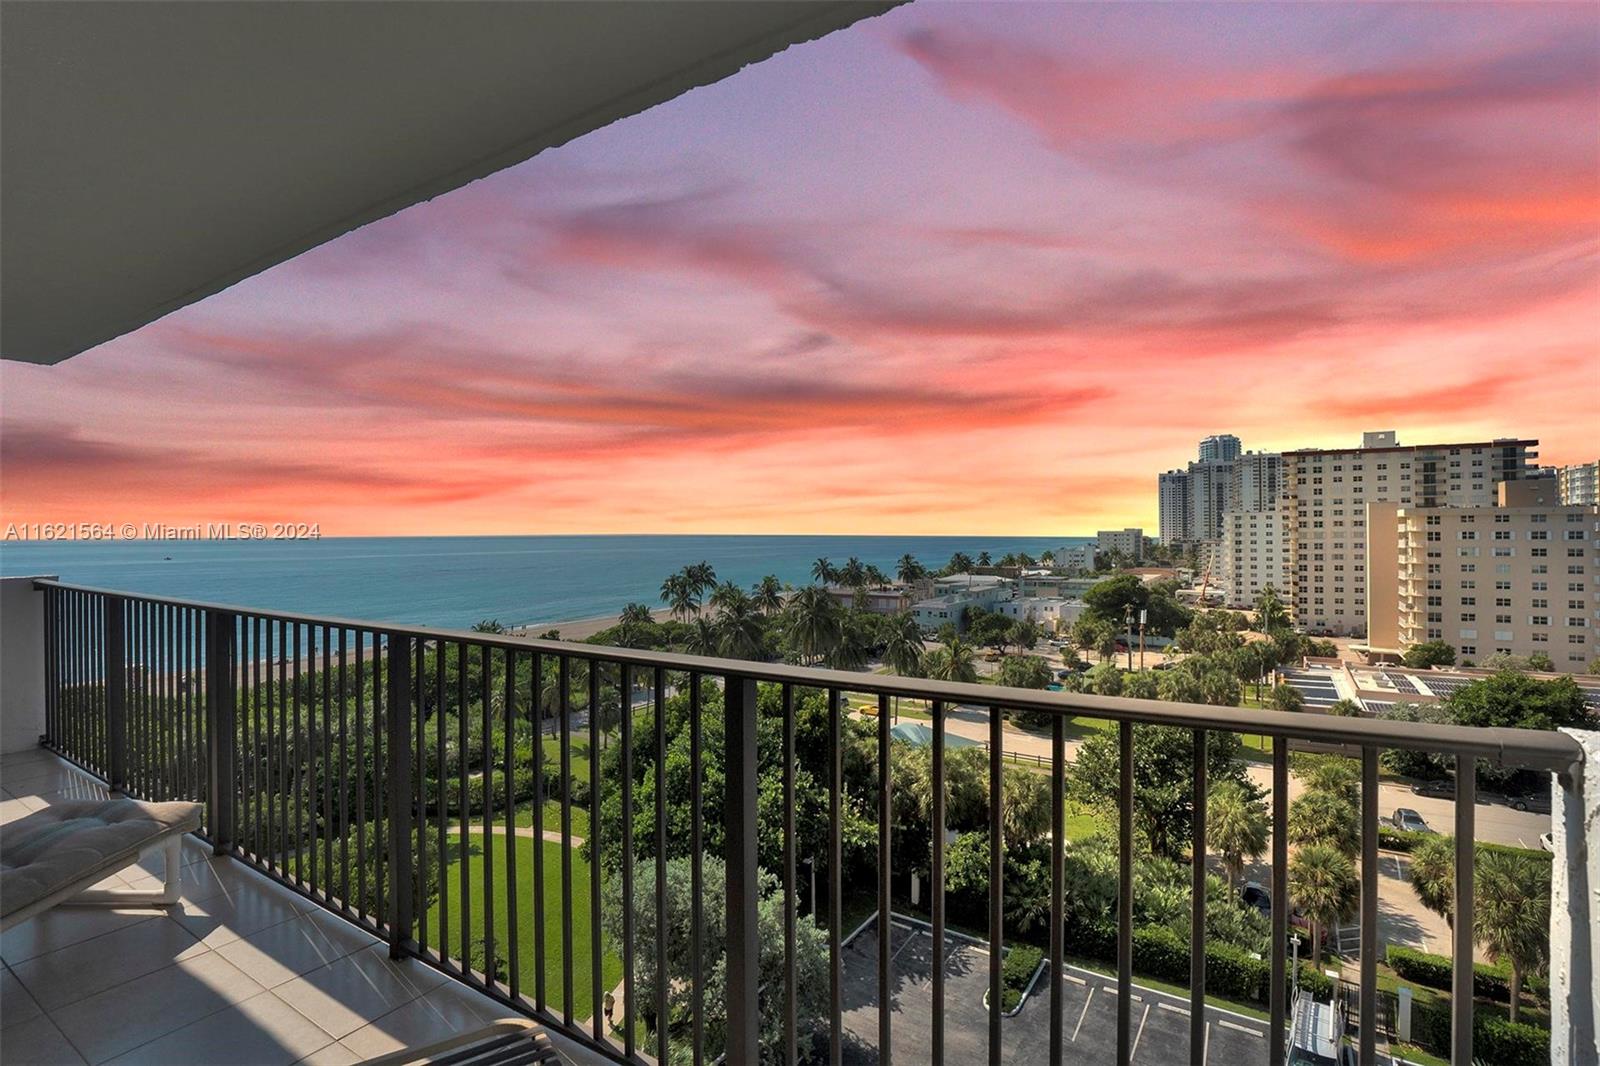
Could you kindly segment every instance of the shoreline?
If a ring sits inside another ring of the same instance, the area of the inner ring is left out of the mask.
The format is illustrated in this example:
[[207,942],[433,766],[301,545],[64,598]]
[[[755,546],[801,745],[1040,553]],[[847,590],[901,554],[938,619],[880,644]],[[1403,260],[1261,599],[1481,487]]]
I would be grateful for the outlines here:
[[[581,641],[618,624],[621,610],[610,614],[557,622],[541,623],[532,623],[507,627],[507,632],[522,635],[533,635],[554,629],[559,631],[562,641]],[[652,609],[652,617],[658,622],[670,620],[672,614],[668,608]]]

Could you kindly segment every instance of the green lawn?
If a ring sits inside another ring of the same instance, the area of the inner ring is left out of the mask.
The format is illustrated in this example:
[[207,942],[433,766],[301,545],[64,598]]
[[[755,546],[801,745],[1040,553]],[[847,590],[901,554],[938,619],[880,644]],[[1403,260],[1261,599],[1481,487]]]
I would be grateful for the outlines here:
[[[547,800],[543,806],[541,828],[546,831],[559,833],[561,826],[561,805],[559,800]],[[587,838],[589,824],[588,811],[574,806],[571,811],[571,832],[575,837]],[[520,827],[530,827],[534,825],[533,813],[525,804],[518,808],[515,819],[515,824]]]
[[[543,847],[546,1001],[552,1011],[560,1014],[563,1004],[563,973],[566,963],[562,949],[561,845],[520,837],[516,840],[518,875],[518,958],[522,993],[532,998],[535,990],[536,957],[534,939],[532,872],[534,846]],[[589,866],[575,850],[572,858],[573,994],[572,1015],[577,1020],[592,1016]],[[483,834],[474,831],[467,859],[473,906],[470,926],[474,939],[483,937]],[[504,836],[498,834],[487,839],[493,848],[495,932],[502,944],[508,927]],[[448,927],[452,954],[460,958],[460,857],[452,840],[448,893]],[[602,989],[610,990],[621,980],[622,964],[607,944],[602,962]],[[441,908],[436,901],[427,915],[430,942],[437,943]]]
[[[585,731],[582,740],[576,732],[571,738],[570,744],[571,774],[574,780],[588,782],[590,778],[589,747]],[[543,743],[552,768],[555,770],[555,779],[559,779],[560,753],[560,737],[545,736]]]

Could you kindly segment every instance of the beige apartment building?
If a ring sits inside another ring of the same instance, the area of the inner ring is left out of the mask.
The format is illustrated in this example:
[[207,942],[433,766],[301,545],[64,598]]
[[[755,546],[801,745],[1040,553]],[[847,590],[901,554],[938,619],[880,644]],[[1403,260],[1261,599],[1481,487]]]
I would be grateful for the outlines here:
[[1364,434],[1362,447],[1347,449],[1307,449],[1283,453],[1283,520],[1288,586],[1285,602],[1296,624],[1309,632],[1359,636],[1367,634],[1369,611],[1367,510],[1373,504],[1391,503],[1412,509],[1492,507],[1499,482],[1528,477],[1538,441],[1511,439],[1456,444],[1400,445],[1393,431]]
[[1249,609],[1263,589],[1269,585],[1284,595],[1288,587],[1287,546],[1284,539],[1283,518],[1280,511],[1251,511],[1238,510],[1225,513],[1219,563],[1226,606]]
[[1559,671],[1583,672],[1600,651],[1596,643],[1600,614],[1595,568],[1600,552],[1600,505],[1560,505],[1553,478],[1501,482],[1498,507],[1425,508],[1380,502],[1369,506],[1368,644],[1375,650],[1401,654],[1413,644],[1440,639],[1455,648],[1460,659],[1477,660],[1502,652],[1525,657],[1542,651]]

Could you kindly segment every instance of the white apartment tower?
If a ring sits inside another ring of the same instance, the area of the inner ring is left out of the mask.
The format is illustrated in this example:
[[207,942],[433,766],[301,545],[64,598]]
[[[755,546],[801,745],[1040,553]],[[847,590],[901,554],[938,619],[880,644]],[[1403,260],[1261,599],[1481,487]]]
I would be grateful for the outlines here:
[[1538,441],[1510,439],[1474,443],[1401,446],[1391,432],[1367,435],[1361,448],[1299,450],[1283,453],[1283,524],[1289,587],[1285,600],[1297,625],[1309,631],[1363,636],[1368,625],[1367,508],[1371,504],[1394,503],[1410,509],[1489,507],[1495,503],[1498,483],[1528,477]]
[[1263,589],[1270,585],[1281,594],[1288,594],[1287,552],[1281,512],[1276,510],[1260,511],[1237,510],[1226,513],[1219,561],[1222,569],[1222,586],[1227,606],[1249,609]]
[[1555,468],[1561,503],[1565,505],[1589,505],[1600,504],[1600,461]]

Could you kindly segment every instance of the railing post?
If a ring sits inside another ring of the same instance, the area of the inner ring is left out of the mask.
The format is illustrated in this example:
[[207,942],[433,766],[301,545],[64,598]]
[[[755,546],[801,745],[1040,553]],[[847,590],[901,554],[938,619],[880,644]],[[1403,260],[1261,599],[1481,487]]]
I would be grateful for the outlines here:
[[386,640],[385,667],[387,683],[385,707],[387,736],[387,806],[390,904],[389,908],[390,958],[399,959],[407,954],[413,931],[413,874],[410,827],[412,822],[411,749],[409,730],[411,711],[411,662],[413,637],[391,632]]
[[755,1063],[759,1061],[759,951],[757,921],[758,870],[757,865],[757,685],[753,678],[730,675],[727,679],[724,699],[726,768],[725,824],[726,836],[727,976],[727,1036],[724,1059],[730,1063]]
[[104,671],[107,713],[109,786],[112,792],[122,794],[126,792],[127,780],[126,664],[125,601],[122,596],[105,596],[104,601]]
[[208,819],[214,854],[227,854],[233,843],[233,767],[235,736],[234,635],[236,616],[228,612],[208,611],[206,615],[206,650],[205,681],[207,712]]

